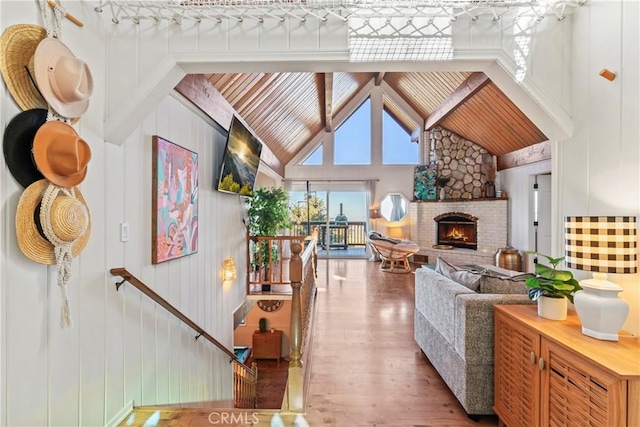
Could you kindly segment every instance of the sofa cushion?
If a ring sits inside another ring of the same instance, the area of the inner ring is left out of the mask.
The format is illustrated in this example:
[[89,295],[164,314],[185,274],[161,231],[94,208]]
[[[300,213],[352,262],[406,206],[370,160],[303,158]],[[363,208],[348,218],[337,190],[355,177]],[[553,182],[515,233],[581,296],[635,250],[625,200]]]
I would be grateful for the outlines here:
[[527,278],[536,277],[532,274],[527,273],[508,278],[504,278],[494,277],[490,275],[484,274],[480,278],[478,292],[484,294],[527,294],[529,289],[524,282]]
[[436,262],[435,270],[438,274],[439,273],[448,278],[451,278],[451,273],[457,271],[457,268],[449,263],[439,256],[438,255]]
[[458,283],[475,292],[477,292],[479,289],[482,276],[479,274],[464,270],[460,270],[452,272],[450,278]]
[[450,264],[438,255],[435,271],[475,292],[478,291],[480,283],[481,275],[470,271],[464,270]]

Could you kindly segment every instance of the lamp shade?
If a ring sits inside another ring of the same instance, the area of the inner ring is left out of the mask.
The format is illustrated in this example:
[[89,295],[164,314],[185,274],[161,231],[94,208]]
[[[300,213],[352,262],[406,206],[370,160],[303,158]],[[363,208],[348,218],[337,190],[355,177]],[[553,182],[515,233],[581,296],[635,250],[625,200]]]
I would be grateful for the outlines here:
[[637,228],[636,217],[630,216],[568,216],[565,221],[566,243],[565,247],[567,267],[587,271],[620,274],[634,274],[637,270]]
[[569,216],[565,220],[566,242],[566,261],[568,267],[593,272],[593,279],[579,281],[583,289],[574,295],[574,305],[581,322],[583,334],[600,340],[619,341],[618,332],[626,320],[629,310],[628,303],[617,296],[624,288],[607,280],[607,273],[622,274],[632,274],[637,272],[637,226],[635,217],[623,216]]
[[369,218],[372,219],[378,219],[381,217],[380,214],[379,209],[375,208],[373,208],[369,210]]

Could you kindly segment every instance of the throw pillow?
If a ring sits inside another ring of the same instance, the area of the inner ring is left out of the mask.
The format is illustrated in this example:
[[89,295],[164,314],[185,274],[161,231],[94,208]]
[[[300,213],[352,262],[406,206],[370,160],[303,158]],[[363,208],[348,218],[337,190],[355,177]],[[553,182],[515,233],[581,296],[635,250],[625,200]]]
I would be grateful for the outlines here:
[[456,282],[475,292],[477,292],[480,286],[480,282],[482,278],[481,274],[477,274],[469,271],[462,270],[452,272],[450,278]]
[[482,275],[479,284],[479,292],[485,294],[527,294],[529,289],[524,282],[528,277],[536,277],[532,274],[527,273],[509,278],[499,278],[486,275]]
[[439,256],[437,257],[435,270],[438,274],[439,273],[448,278],[451,278],[451,273],[457,271],[457,268],[447,262]]

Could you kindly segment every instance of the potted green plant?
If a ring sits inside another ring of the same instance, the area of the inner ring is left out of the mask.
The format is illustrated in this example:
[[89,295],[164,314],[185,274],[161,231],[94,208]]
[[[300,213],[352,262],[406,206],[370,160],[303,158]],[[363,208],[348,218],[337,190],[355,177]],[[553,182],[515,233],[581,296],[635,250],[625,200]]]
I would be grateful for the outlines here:
[[[284,188],[278,187],[261,187],[254,190],[252,198],[248,199],[248,225],[250,236],[276,236],[278,232],[288,227],[290,222],[289,218],[288,199],[288,193]],[[270,278],[269,261],[277,262],[279,258],[279,253],[276,246],[272,244],[267,245],[263,244],[259,245],[255,244],[254,248],[252,265],[256,268],[263,269],[266,278]],[[262,291],[270,291],[270,285],[262,285]]]
[[267,319],[263,317],[262,316],[259,320],[259,332],[261,333],[265,333],[267,330]]
[[554,320],[565,320],[567,313],[567,300],[573,303],[573,295],[582,288],[571,272],[566,270],[559,270],[557,267],[566,257],[556,258],[533,251],[526,252],[532,255],[541,256],[547,259],[552,266],[548,266],[540,263],[535,263],[535,277],[526,279],[525,283],[530,288],[528,292],[529,298],[534,301],[538,301],[538,315],[547,318]]
[[448,176],[440,176],[436,178],[436,183],[440,190],[439,194],[440,200],[444,200],[445,198],[445,191],[444,187],[448,184],[452,177]]

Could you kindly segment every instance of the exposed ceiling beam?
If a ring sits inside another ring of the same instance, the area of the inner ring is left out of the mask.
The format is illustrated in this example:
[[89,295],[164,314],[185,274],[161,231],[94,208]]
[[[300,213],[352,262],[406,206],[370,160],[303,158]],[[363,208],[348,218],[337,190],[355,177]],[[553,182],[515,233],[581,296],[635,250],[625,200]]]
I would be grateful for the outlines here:
[[[227,130],[229,126],[235,110],[208,79],[203,75],[186,75],[174,89],[189,100],[206,114]],[[270,168],[284,178],[284,165],[280,159],[275,155],[270,147],[265,143],[262,150],[261,159]]]
[[425,126],[425,130],[429,130],[437,125],[456,109],[491,81],[483,72],[475,72],[468,77],[460,86],[435,109],[427,119]]
[[333,92],[333,73],[324,73],[324,119],[325,125],[324,127],[326,132],[332,132],[332,118],[333,110],[332,112]]
[[375,86],[380,86],[384,78],[385,72],[377,72],[375,78]]
[[551,146],[549,141],[545,141],[534,145],[502,155],[497,157],[497,167],[498,171],[518,166],[520,166],[536,162],[549,159],[551,158]]

